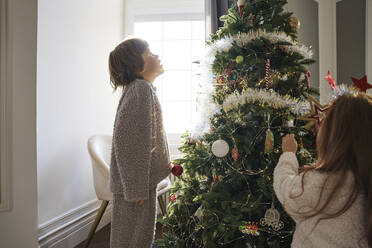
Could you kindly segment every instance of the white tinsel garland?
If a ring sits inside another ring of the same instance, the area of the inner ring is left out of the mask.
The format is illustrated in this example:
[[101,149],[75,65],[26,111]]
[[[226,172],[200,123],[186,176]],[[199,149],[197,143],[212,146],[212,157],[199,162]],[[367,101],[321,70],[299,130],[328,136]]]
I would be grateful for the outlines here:
[[274,31],[275,32],[268,32],[264,30],[259,30],[255,31],[251,31],[247,33],[242,33],[231,36],[227,36],[217,41],[211,46],[207,47],[207,51],[206,58],[209,61],[204,61],[208,64],[212,64],[214,62],[215,56],[218,52],[228,52],[233,45],[234,40],[239,47],[243,47],[250,42],[255,39],[265,38],[273,43],[282,42],[287,42],[293,45],[283,45],[283,47],[287,53],[294,52],[301,54],[305,58],[310,60],[313,56],[313,51],[308,47],[295,41],[289,36],[286,33]]
[[[201,71],[201,75],[204,80],[202,80],[203,84],[201,84],[201,91],[198,97],[198,101],[197,102],[198,106],[197,111],[197,121],[193,125],[191,132],[191,137],[194,139],[198,139],[206,133],[210,131],[210,118],[215,114],[222,110],[221,109],[218,104],[215,103],[213,99],[213,95],[215,91],[215,87],[213,86],[214,78],[213,73],[209,69],[204,67]],[[205,64],[200,65],[205,67]]]
[[215,114],[221,113],[221,110],[228,112],[235,109],[239,109],[242,105],[252,103],[256,103],[265,104],[270,107],[276,109],[282,109],[287,108],[292,113],[298,116],[302,116],[310,112],[310,105],[308,101],[302,101],[298,99],[287,96],[289,95],[283,96],[279,95],[278,93],[272,90],[250,88],[240,93],[237,92],[228,96],[224,101],[222,105],[218,105],[211,100],[209,101],[205,101],[202,113],[204,116],[199,124],[200,125],[195,126],[192,132],[192,137],[196,139],[200,137],[205,133],[209,131],[210,127],[210,118]]
[[301,101],[297,99],[293,98],[289,96],[282,96],[272,90],[260,89],[253,89],[251,88],[244,91],[240,94],[235,94],[228,96],[225,100],[222,105],[222,109],[227,112],[240,107],[245,104],[258,102],[262,104],[266,104],[271,107],[276,109],[280,109],[287,108],[294,114],[299,115],[303,115],[309,112],[310,106],[307,101]]
[[310,106],[307,101],[300,101],[299,99],[293,98],[287,95],[286,96],[282,96],[272,90],[260,89],[255,89],[251,88],[242,92],[241,94],[237,93],[231,95],[226,98],[222,105],[222,109],[226,112],[236,109],[247,103],[253,103],[258,102],[269,106],[273,108],[278,109],[288,108],[293,114],[298,115],[303,115],[309,112]]
[[294,45],[283,45],[283,47],[285,47],[287,52],[295,52],[300,54],[305,58],[310,60],[313,56],[313,51],[308,47],[295,41],[289,36],[286,33],[282,32],[267,32],[264,30],[258,30],[256,31],[251,31],[247,33],[244,33],[236,35],[235,38],[236,42],[239,47],[243,47],[251,41],[255,39],[264,38],[268,40],[272,43],[283,42],[287,42],[292,44]]
[[[201,74],[204,79],[202,87],[202,94],[199,98],[198,110],[199,116],[199,120],[192,130],[192,136],[195,138],[199,138],[210,130],[210,118],[215,114],[220,113],[222,106],[217,104],[213,101],[213,96],[215,89],[213,86],[214,79],[212,69],[212,65],[215,59],[215,55],[219,52],[228,52],[233,45],[234,41],[240,47],[242,47],[254,39],[258,39],[262,37],[269,40],[274,43],[277,42],[286,42],[294,44],[292,45],[283,46],[286,52],[295,52],[299,53],[306,58],[312,58],[313,52],[307,47],[296,42],[290,37],[283,32],[267,32],[264,30],[258,30],[239,34],[232,36],[228,36],[218,40],[207,48],[205,56],[200,60]],[[273,106],[289,107],[295,114],[307,112],[310,108],[307,102],[301,102],[289,98],[288,101],[277,94],[271,93],[263,93],[264,90],[256,90],[260,93],[262,102],[266,101]],[[243,96],[238,98],[241,103],[246,103],[248,98],[244,98]],[[227,102],[230,101],[230,105],[232,104],[232,100],[226,99],[224,105],[229,105]],[[252,98],[258,93],[252,93]],[[257,97],[255,101],[259,101]],[[247,101],[252,102],[253,100]]]
[[356,95],[360,92],[358,90],[353,87],[349,86],[345,84],[340,84],[342,85],[336,85],[335,89],[333,91],[333,98],[335,99],[340,96],[345,95]]

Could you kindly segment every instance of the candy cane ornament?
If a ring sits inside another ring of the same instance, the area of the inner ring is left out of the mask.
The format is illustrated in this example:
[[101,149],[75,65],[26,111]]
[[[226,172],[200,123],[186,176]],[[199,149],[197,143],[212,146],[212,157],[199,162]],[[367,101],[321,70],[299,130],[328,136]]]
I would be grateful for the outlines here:
[[267,90],[269,87],[269,75],[270,63],[270,59],[267,59],[266,61],[265,76],[265,85]]
[[238,8],[240,16],[242,17],[243,13],[244,4],[245,0],[238,0]]

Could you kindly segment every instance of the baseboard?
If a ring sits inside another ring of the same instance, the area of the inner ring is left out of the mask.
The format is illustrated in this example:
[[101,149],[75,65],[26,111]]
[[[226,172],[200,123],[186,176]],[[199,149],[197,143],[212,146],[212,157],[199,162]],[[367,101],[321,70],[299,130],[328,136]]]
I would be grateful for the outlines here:
[[[90,228],[95,218],[102,201],[94,200],[89,202],[58,217],[39,226],[39,248],[72,248],[74,247],[86,239]],[[112,204],[109,204],[105,212],[97,229],[97,231],[109,223],[111,220]]]

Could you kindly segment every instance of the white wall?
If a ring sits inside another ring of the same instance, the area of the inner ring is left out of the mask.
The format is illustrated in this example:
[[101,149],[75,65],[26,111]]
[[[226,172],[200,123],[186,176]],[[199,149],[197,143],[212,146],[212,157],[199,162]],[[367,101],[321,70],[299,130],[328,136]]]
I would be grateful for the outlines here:
[[0,212],[0,246],[6,248],[32,248],[37,247],[37,214],[36,147],[36,50],[37,6],[37,0],[12,0],[8,1],[8,47],[7,51],[9,56],[7,72],[10,101],[12,115],[11,150],[11,174],[10,178],[11,188],[11,207],[10,211]]
[[114,94],[109,82],[108,67],[108,54],[124,37],[124,0],[103,1],[99,0],[38,0],[38,38],[37,105],[38,199],[39,208],[38,215],[39,227],[44,226],[71,211],[84,206],[96,198],[93,187],[91,163],[87,150],[87,139],[94,134],[112,134],[112,128],[119,94]]

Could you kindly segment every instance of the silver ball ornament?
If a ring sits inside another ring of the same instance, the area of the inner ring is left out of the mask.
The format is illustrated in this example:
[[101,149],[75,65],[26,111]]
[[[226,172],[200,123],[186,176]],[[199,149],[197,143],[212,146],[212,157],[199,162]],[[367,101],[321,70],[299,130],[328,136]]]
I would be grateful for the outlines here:
[[215,140],[217,141],[213,142],[211,149],[213,154],[217,157],[225,157],[228,153],[230,149],[228,143],[226,141],[219,139],[221,140]]

